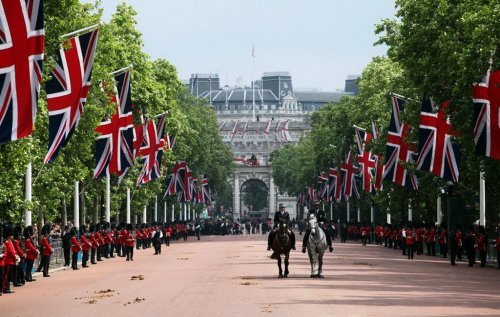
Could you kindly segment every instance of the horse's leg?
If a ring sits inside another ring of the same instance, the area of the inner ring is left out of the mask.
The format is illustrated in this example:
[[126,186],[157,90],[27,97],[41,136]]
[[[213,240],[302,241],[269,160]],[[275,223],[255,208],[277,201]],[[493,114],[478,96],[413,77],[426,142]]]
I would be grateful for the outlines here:
[[288,277],[289,272],[288,268],[289,264],[289,254],[287,254],[284,261],[285,263],[285,268],[284,277]]
[[278,260],[277,264],[278,262],[279,274],[279,278],[283,277],[282,265],[281,262],[282,262],[281,257],[282,256],[278,255]]
[[324,251],[323,251],[318,254],[318,275],[316,275],[320,278],[324,278],[324,276],[322,274],[322,269],[323,261]]

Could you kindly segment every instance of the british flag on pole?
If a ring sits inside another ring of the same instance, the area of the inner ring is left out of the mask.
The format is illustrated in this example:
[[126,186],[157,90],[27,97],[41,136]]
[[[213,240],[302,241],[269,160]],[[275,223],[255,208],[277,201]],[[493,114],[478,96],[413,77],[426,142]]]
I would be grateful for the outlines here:
[[394,94],[392,97],[392,111],[390,123],[388,130],[385,160],[383,170],[383,178],[391,181],[396,184],[410,188],[418,189],[418,181],[415,175],[411,174],[406,168],[405,165],[414,162],[415,152],[413,146],[407,141],[407,137],[410,126],[402,121],[401,115],[404,108],[404,101],[402,97]]
[[336,202],[340,202],[342,200],[342,196],[343,184],[341,174],[337,168],[330,168],[329,171],[329,188],[328,196],[332,198],[331,199],[333,202],[333,198]]
[[68,40],[65,44],[65,48],[61,48],[57,55],[57,63],[51,71],[52,77],[46,84],[47,97],[49,114],[49,141],[48,152],[44,160],[44,163],[54,162],[59,152],[68,142],[70,137],[75,130],[81,118],[90,88],[90,84],[93,63],[98,37],[98,30],[96,29],[81,35],[76,36]]
[[[382,190],[383,188],[383,182],[382,184],[383,176],[383,163],[384,159],[383,155],[379,154],[373,154],[373,156],[376,162],[376,167],[374,185],[374,189],[378,191]],[[379,131],[375,122],[373,120],[371,124],[372,126],[372,131],[373,139],[376,140],[379,138]]]
[[0,5],[0,143],[17,140],[32,134],[36,116],[38,95],[42,76],[42,67],[44,55],[44,33],[43,0],[1,0]]
[[459,145],[452,140],[457,134],[449,120],[448,115],[444,112],[448,109],[450,102],[446,100],[437,111],[434,102],[429,98],[425,98],[422,103],[421,109],[419,129],[419,156],[417,162],[417,169],[430,171],[435,175],[448,181],[458,182],[459,174],[460,151]]
[[94,178],[112,174],[120,174],[124,172],[126,168],[133,166],[133,136],[134,132],[133,121],[132,108],[130,96],[130,71],[126,70],[115,75],[115,79],[117,86],[117,94],[115,99],[118,104],[116,112],[108,119],[103,120],[100,125],[96,128],[96,132],[100,134],[96,141],[96,167],[94,171]]
[[482,82],[473,86],[473,98],[475,123],[474,132],[474,139],[476,147],[476,153],[493,159],[500,160],[500,69],[493,71],[488,71]]
[[355,176],[359,173],[359,170],[354,166],[352,150],[349,150],[346,161],[341,163],[341,170],[344,174],[342,179],[344,180],[343,185],[344,196],[347,201],[353,194],[356,198],[360,197],[358,189],[357,189]]
[[360,167],[360,173],[362,180],[362,189],[366,192],[372,192],[373,187],[372,180],[374,177],[377,162],[371,151],[367,151],[366,147],[372,139],[372,134],[359,127],[355,126],[354,128],[355,130],[356,142],[358,150],[357,160]]
[[143,145],[140,149],[139,154],[143,159],[143,168],[138,178],[137,185],[144,184],[161,176],[161,162],[166,144],[165,139],[166,114],[160,116],[157,126],[154,120],[148,122],[144,139]]

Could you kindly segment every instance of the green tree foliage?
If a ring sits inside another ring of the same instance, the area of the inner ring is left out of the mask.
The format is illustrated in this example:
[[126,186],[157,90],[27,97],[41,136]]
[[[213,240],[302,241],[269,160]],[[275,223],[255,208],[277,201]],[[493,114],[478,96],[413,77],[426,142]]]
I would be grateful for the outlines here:
[[[44,166],[43,159],[47,151],[48,137],[48,112],[43,84],[40,98],[35,131],[32,137],[0,145],[0,176],[3,180],[0,186],[0,219],[21,221],[24,209],[31,207],[35,218],[41,211],[47,221],[61,220],[61,199],[66,200],[71,215],[73,188],[75,181],[80,181],[80,188],[85,198],[88,222],[96,209],[101,209],[105,185],[105,179],[92,179],[95,162],[94,154],[95,128],[105,116],[111,115],[116,109],[108,101],[107,94],[99,88],[99,82],[107,83],[106,87],[113,87],[111,72],[132,65],[131,95],[132,101],[148,120],[168,110],[167,132],[177,138],[174,149],[165,153],[162,165],[163,177],[136,188],[135,183],[141,168],[140,164],[135,165],[122,183],[118,184],[116,176],[112,177],[111,202],[112,217],[124,219],[126,187],[132,188],[132,212],[140,215],[144,206],[152,205],[157,194],[161,199],[168,170],[179,160],[187,161],[195,176],[208,175],[212,190],[216,192],[227,187],[226,180],[232,169],[232,155],[229,148],[223,144],[218,132],[215,114],[206,102],[193,98],[178,79],[175,67],[164,59],[153,60],[144,52],[141,34],[136,27],[135,10],[125,3],[120,3],[109,24],[99,27],[99,36],[92,77],[92,85],[84,112],[78,127],[68,144],[60,153],[55,162]],[[99,2],[95,4],[82,4],[77,0],[45,0],[45,12],[46,53],[43,82],[47,81],[50,75],[50,68],[54,63],[56,54],[63,40],[60,35],[99,23],[103,14]],[[28,161],[33,163],[33,202],[29,207],[24,198],[24,177]],[[140,122],[137,115],[134,122]]]

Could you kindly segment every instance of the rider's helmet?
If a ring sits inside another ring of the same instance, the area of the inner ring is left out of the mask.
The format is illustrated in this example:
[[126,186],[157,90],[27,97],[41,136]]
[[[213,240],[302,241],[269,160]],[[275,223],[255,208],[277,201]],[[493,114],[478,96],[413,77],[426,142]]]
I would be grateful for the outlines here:
[[321,203],[319,200],[315,200],[313,204],[314,207],[320,207]]
[[281,203],[279,205],[280,210],[281,208],[285,208],[286,207],[285,204]]

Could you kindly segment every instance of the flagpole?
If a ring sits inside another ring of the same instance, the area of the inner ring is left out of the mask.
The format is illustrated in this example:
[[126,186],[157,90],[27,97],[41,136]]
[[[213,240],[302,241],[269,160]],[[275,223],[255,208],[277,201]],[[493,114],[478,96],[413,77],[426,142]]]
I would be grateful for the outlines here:
[[[25,194],[25,198],[27,202],[31,203],[32,201],[32,164],[30,161],[27,166],[26,173]],[[25,211],[25,225],[27,226],[31,226],[32,224],[32,212],[31,212],[28,207]]]
[[133,69],[133,65],[131,64],[121,69],[114,71],[108,74],[111,75],[117,75],[125,72],[129,70]]
[[486,200],[485,191],[486,193],[485,186],[485,182],[484,173],[482,170],[480,173],[480,215],[479,222],[480,220],[480,225],[484,227],[486,226]]
[[350,220],[350,203],[348,199],[347,201],[347,221],[349,224]]
[[171,222],[173,223],[175,220],[175,213],[174,215],[175,211],[175,204],[172,204],[171,209]]
[[155,195],[155,199],[154,212],[154,221],[157,222],[158,220],[158,206],[157,195]]
[[252,121],[254,122],[256,121],[255,112],[255,81],[254,77],[255,67],[255,59],[254,48],[253,46],[252,53],[252,92],[253,96],[252,103]]
[[142,220],[144,220],[141,222],[146,223],[147,221],[147,206],[144,206],[143,211],[143,218]]
[[126,191],[126,222],[127,224],[130,223],[130,210],[131,201],[130,192],[130,188],[127,188]]
[[164,209],[163,222],[166,223],[167,221],[167,203],[168,202],[164,201]]
[[108,222],[110,221],[110,176],[108,172],[106,175],[106,197],[105,216],[105,221]]
[[74,215],[73,219],[74,227],[76,227],[78,231],[80,226],[79,221],[79,217],[80,219],[79,212],[79,181],[75,181],[74,186]]
[[99,27],[104,25],[105,24],[101,21],[100,23],[92,25],[88,27],[77,30],[60,36],[62,38],[67,37],[71,37],[71,36],[86,32],[87,31],[88,31],[99,28]]

